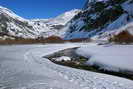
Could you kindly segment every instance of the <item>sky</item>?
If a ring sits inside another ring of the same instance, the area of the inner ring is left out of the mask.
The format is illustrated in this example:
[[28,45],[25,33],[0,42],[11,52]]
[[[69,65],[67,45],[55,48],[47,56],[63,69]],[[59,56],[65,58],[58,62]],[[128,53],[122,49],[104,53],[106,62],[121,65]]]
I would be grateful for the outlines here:
[[84,4],[87,1],[85,0],[0,0],[0,5],[4,7],[8,8],[14,12],[18,15],[24,18],[29,19],[34,19],[38,18],[43,19],[52,18],[57,16],[67,11],[74,9],[78,9],[82,8]]

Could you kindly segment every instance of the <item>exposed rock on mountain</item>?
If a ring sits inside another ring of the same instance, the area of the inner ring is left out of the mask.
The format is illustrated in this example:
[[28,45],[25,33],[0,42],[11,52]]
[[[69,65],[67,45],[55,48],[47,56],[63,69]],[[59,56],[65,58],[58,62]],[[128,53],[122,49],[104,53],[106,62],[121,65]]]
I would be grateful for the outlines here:
[[[112,31],[115,32],[121,32],[119,31],[123,29],[119,29],[124,26],[133,21],[133,1],[131,0],[88,0],[85,5],[82,11],[73,18],[69,23],[67,28],[70,29],[67,32],[65,36],[65,39],[82,38],[86,38],[91,37],[95,39],[107,39],[111,34],[112,36]],[[132,24],[131,24],[127,26],[130,26],[130,28]],[[129,30],[133,30],[133,27],[132,29]]]
[[42,38],[53,36],[57,36],[61,37],[65,39],[90,38],[94,39],[107,40],[111,37],[118,34],[124,30],[126,30],[130,33],[133,34],[133,1],[131,0],[87,0],[82,10],[77,10],[77,9],[69,11],[54,18],[46,19],[39,19],[29,20],[22,18],[18,16],[8,9],[3,7],[0,7],[0,38],[3,39],[18,37],[25,38],[33,38],[44,37]]

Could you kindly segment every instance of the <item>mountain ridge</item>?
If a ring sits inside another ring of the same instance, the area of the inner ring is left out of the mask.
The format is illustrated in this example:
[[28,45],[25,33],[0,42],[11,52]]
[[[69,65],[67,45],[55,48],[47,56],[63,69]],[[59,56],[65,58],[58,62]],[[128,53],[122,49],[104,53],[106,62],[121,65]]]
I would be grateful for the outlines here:
[[[132,30],[133,24],[133,1],[131,0],[123,0],[119,1],[113,0],[87,0],[84,7],[83,6],[82,10],[75,9],[64,13],[54,18],[46,19],[35,19],[31,20],[25,19],[19,16],[18,16],[10,10],[6,8],[2,7],[0,7],[0,38],[4,39],[11,35],[12,36],[26,38],[32,38],[32,39],[40,37],[46,38],[52,36],[58,36],[62,38],[67,40],[81,38],[90,38],[94,40],[107,40],[111,37],[118,34],[123,31],[125,30],[129,32],[131,34],[133,34],[133,28]],[[6,34],[6,37],[3,37],[3,35],[5,36]]]
[[18,37],[25,38],[29,38],[34,39],[40,37],[44,37],[44,38],[54,35],[59,35],[59,32],[58,31],[66,25],[68,21],[69,21],[79,12],[81,11],[77,9],[76,9],[66,12],[62,14],[61,15],[54,18],[49,19],[45,20],[47,19],[35,19],[33,20],[25,19],[17,15],[12,11],[4,7],[0,6],[0,38],[3,39],[7,39],[7,38],[9,39],[13,37],[17,38]]

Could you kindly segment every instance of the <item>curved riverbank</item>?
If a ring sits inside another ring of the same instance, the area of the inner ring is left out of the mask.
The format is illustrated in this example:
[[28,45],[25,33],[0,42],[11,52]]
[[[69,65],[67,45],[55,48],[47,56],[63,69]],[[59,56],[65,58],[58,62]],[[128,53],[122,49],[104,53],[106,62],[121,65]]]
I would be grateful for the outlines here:
[[[116,76],[126,78],[132,80],[133,80],[133,76],[132,74],[128,74],[128,73],[123,71],[119,72],[110,71],[106,70],[100,69],[100,66],[96,65],[93,65],[93,66],[85,63],[89,60],[89,58],[85,58],[85,57],[80,55],[76,53],[76,50],[80,47],[76,47],[74,48],[70,48],[59,51],[49,55],[44,56],[44,58],[46,58],[50,60],[52,62],[56,64],[69,67],[79,69],[90,71],[94,72],[107,74]],[[72,60],[65,60],[67,61],[63,60],[57,61],[56,59],[60,58],[61,57],[68,57]]]

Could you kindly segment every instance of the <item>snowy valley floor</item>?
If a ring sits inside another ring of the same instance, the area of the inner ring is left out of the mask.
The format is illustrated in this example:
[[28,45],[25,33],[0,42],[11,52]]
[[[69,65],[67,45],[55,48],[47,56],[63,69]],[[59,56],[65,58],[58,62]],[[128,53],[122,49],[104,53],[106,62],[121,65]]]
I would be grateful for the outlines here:
[[[114,66],[117,70],[120,69],[127,69],[132,70],[132,62],[131,58],[133,58],[132,52],[133,50],[133,46],[112,46],[106,47],[102,46],[98,46],[95,44],[82,44],[78,43],[74,44],[70,43],[65,43],[67,44],[62,44],[32,45],[26,45],[0,46],[0,89],[133,89],[133,81],[109,75],[96,73],[77,69],[70,68],[58,65],[55,64],[44,58],[43,57],[43,56],[48,55],[61,50],[69,48],[78,47],[82,47],[77,50],[77,53],[84,56],[89,57],[91,56],[90,61],[91,64],[97,63],[98,64],[104,63],[109,65],[108,67],[106,64],[105,68],[110,69],[115,69],[113,68]],[[118,58],[122,60],[122,62],[112,62],[117,59],[119,59]],[[111,62],[107,61],[103,61],[106,59],[112,59],[112,61]],[[122,65],[126,66],[124,67],[120,66]],[[127,49],[129,53],[126,52]],[[126,58],[128,61],[124,60]],[[97,61],[98,59],[102,61]],[[128,66],[126,65],[129,64]]]

